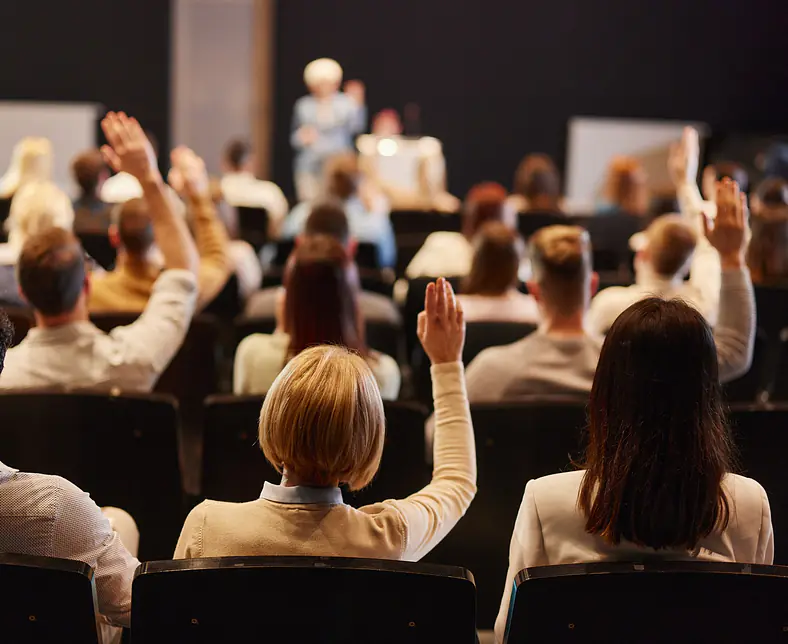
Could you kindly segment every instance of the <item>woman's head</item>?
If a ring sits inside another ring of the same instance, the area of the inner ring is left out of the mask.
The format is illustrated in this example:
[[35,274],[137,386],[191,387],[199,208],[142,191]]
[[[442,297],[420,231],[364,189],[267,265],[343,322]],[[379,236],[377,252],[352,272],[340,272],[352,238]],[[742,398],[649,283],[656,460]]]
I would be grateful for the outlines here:
[[507,203],[507,190],[501,185],[494,182],[484,182],[476,185],[469,191],[463,204],[463,214],[462,231],[467,239],[472,240],[480,229],[485,223],[497,221],[502,222],[512,228],[516,226],[516,213]]
[[611,205],[615,206],[625,213],[638,216],[643,216],[647,214],[649,202],[649,196],[646,173],[639,161],[633,157],[620,156],[614,158],[609,165],[605,189],[605,197]]
[[25,184],[16,192],[11,202],[9,216],[6,225],[9,235],[9,243],[20,248],[29,237],[54,227],[70,231],[73,227],[74,219],[73,207],[68,196],[53,183],[48,181],[34,181]]
[[732,466],[732,445],[723,410],[718,377],[717,355],[712,332],[701,313],[682,301],[647,298],[627,308],[614,323],[606,337],[596,371],[589,404],[589,441],[586,453],[586,472],[577,503],[587,517],[586,530],[616,545],[622,540],[657,549],[680,548],[694,550],[703,537],[726,526],[730,511],[720,483]]
[[518,233],[501,222],[489,222],[483,225],[476,237],[474,253],[470,273],[464,281],[462,290],[463,294],[493,296],[502,295],[518,285],[518,271],[524,251],[524,243]]
[[338,240],[325,235],[313,235],[302,238],[296,246],[285,276],[285,294],[283,323],[284,331],[290,335],[290,355],[296,355],[311,346],[319,344],[333,344],[345,346],[363,355],[368,353],[364,340],[362,323],[357,303],[357,289],[352,277],[352,263],[346,250]]
[[753,281],[757,283],[780,282],[788,280],[788,182],[778,178],[771,178],[764,181],[758,188],[751,201],[752,216],[751,221],[752,237],[747,254],[747,262],[752,274]]
[[361,178],[361,173],[357,156],[352,153],[348,152],[335,155],[327,160],[324,168],[325,196],[330,199],[336,199],[343,202],[356,194]]
[[53,155],[51,142],[47,139],[42,137],[26,137],[17,143],[13,151],[10,168],[4,180],[3,197],[11,196],[26,183],[37,181],[47,181],[51,180]]
[[553,161],[549,156],[542,154],[532,154],[525,157],[519,165],[516,171],[514,183],[514,192],[524,198],[531,209],[550,210],[560,210],[560,175]]
[[269,462],[280,471],[284,470],[305,484],[323,487],[346,482],[352,491],[369,485],[379,467],[385,436],[385,420],[382,399],[375,379],[365,359],[343,348],[334,346],[317,346],[304,351],[288,363],[270,388],[262,408],[259,426],[259,438],[262,449]]

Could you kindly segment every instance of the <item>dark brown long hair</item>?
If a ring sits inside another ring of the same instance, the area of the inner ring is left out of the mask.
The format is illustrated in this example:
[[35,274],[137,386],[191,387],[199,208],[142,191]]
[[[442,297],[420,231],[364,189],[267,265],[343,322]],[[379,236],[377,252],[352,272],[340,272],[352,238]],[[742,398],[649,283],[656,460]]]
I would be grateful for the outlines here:
[[724,475],[732,469],[733,449],[722,406],[719,384],[717,354],[711,330],[699,311],[681,301],[647,298],[627,308],[614,323],[606,337],[592,387],[589,412],[589,441],[585,456],[585,473],[577,504],[587,518],[586,531],[616,545],[624,540],[646,547],[696,550],[701,539],[716,530],[725,530],[730,516],[729,504],[721,485]]
[[346,346],[367,358],[369,352],[365,343],[363,326],[357,303],[357,290],[349,273],[350,259],[339,241],[323,234],[303,238],[297,246],[285,277],[284,331],[290,335],[289,357],[296,355],[308,347],[320,344],[330,344]]
[[520,235],[501,222],[488,222],[482,226],[477,235],[471,268],[469,273],[462,283],[462,294],[474,295],[496,296],[505,294],[510,288],[517,286],[519,265],[524,251],[524,244]]

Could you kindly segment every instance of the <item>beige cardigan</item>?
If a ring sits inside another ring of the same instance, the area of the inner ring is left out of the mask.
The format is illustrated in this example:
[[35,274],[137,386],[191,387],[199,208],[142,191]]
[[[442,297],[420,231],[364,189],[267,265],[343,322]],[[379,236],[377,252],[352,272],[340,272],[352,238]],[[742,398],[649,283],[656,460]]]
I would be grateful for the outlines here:
[[476,462],[474,438],[461,363],[449,363],[432,367],[436,423],[433,479],[425,488],[403,500],[387,500],[357,509],[342,503],[340,491],[335,488],[286,487],[266,484],[260,499],[245,503],[205,501],[192,510],[186,520],[174,555],[175,559],[224,556],[291,555],[358,557],[418,561],[446,536],[467,510],[476,492]]

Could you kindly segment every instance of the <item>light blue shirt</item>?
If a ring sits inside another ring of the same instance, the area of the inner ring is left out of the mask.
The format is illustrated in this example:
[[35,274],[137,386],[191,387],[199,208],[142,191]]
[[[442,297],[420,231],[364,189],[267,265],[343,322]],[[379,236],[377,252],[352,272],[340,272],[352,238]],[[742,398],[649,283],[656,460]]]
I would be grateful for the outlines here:
[[[295,103],[292,122],[291,143],[295,151],[294,168],[296,173],[319,174],[326,159],[334,154],[353,149],[353,138],[365,129],[367,117],[366,107],[358,104],[346,94],[337,92],[330,100],[330,109],[320,109],[320,105],[316,98],[311,95],[304,96]],[[304,146],[298,139],[297,132],[299,128],[306,125],[312,126],[319,131],[319,137],[311,146]]]
[[[343,203],[351,235],[359,242],[370,243],[376,245],[378,262],[381,268],[393,268],[396,262],[396,244],[394,232],[389,216],[389,210],[388,202],[381,197],[373,210],[369,211],[358,197],[353,196]],[[292,239],[303,231],[306,220],[311,212],[312,205],[305,202],[296,206],[285,219],[281,233],[282,239]]]

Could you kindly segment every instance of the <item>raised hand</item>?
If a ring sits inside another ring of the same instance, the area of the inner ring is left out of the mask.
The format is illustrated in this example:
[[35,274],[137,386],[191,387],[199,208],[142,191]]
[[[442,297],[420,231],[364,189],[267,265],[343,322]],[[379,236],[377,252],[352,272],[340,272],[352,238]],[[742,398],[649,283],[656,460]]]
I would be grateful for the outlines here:
[[168,180],[172,188],[177,192],[193,198],[210,195],[209,180],[204,161],[192,150],[185,146],[180,146],[172,150],[170,157],[172,166],[168,176]]
[[705,234],[710,243],[719,253],[723,268],[739,268],[744,265],[744,259],[749,237],[749,215],[746,196],[741,192],[737,183],[729,178],[725,178],[716,184],[716,195],[717,215],[713,221],[705,215],[703,219]]
[[126,172],[132,175],[141,183],[152,180],[161,180],[153,149],[144,132],[137,120],[129,117],[124,113],[109,112],[102,120],[101,126],[108,143],[101,148],[102,155],[109,166],[117,172]]
[[439,278],[437,282],[428,284],[425,296],[425,310],[419,314],[417,331],[419,339],[428,357],[433,365],[461,361],[465,338],[465,325],[464,314],[460,303],[456,301],[452,286],[443,278]]
[[676,186],[685,183],[695,183],[697,175],[700,151],[699,146],[699,134],[693,127],[685,127],[683,131],[680,143],[672,145],[668,157],[668,168],[671,178]]

